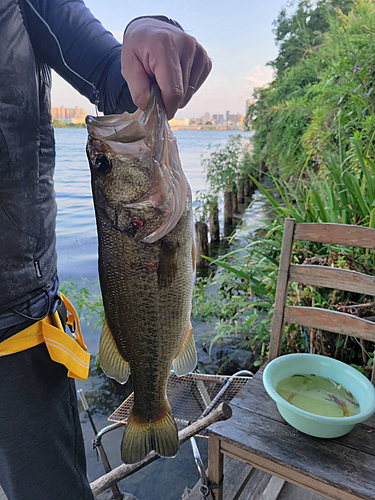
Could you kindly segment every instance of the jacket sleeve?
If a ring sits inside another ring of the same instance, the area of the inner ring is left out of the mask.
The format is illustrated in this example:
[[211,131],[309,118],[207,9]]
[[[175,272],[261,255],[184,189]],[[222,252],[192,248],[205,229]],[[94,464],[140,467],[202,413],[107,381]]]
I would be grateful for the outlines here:
[[[63,57],[69,67],[89,82],[93,83],[99,93],[98,97],[99,103],[98,108],[106,114],[115,113],[121,113],[125,111],[133,112],[137,109],[132,101],[128,87],[121,73],[121,44],[102,25],[92,14],[82,0],[29,0],[32,7],[24,0],[20,0],[20,5],[37,60],[41,63],[46,63],[83,95],[87,97],[94,104],[96,100],[94,88],[90,84],[85,82],[66,67],[63,61]],[[58,40],[58,44],[46,25],[40,18],[38,14],[42,17]],[[63,56],[61,56],[59,45]]]

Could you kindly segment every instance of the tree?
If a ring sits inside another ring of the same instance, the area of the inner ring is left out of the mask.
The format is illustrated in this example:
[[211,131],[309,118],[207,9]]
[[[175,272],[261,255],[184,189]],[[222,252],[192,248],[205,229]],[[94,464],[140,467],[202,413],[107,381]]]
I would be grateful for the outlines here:
[[[295,11],[290,14],[287,9],[283,8],[274,24],[275,41],[279,47],[279,53],[276,59],[269,64],[277,70],[277,75],[281,76],[285,71],[311,55],[321,46],[324,38],[324,33],[329,29],[329,22],[327,13],[337,13],[341,10],[345,15],[353,5],[353,0],[319,0],[315,5],[309,0],[300,0]],[[289,7],[293,6],[295,2],[290,2]]]
[[212,192],[217,194],[221,191],[232,191],[235,185],[239,175],[241,162],[243,154],[243,141],[241,135],[231,135],[225,147],[218,146],[210,155],[210,156],[202,161],[206,172],[206,177],[211,187]]

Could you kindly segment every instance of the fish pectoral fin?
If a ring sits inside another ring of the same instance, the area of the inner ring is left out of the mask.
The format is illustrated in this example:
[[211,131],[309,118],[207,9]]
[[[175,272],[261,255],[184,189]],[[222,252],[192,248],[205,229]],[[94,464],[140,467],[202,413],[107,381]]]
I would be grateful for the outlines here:
[[176,274],[177,270],[177,260],[179,245],[170,243],[166,241],[162,241],[159,262],[157,272],[158,283],[158,287],[161,288],[171,285],[172,281]]
[[100,342],[99,356],[101,368],[107,376],[113,378],[122,384],[126,383],[130,374],[130,365],[123,357],[119,350],[108,325],[107,319],[105,319],[101,335]]
[[130,414],[121,445],[121,457],[124,463],[129,464],[138,462],[145,458],[151,451],[155,451],[160,457],[172,457],[176,456],[179,448],[178,429],[171,412],[170,406],[167,402],[160,414],[160,418],[148,422],[136,416],[134,407]]
[[177,376],[181,376],[185,375],[190,372],[196,367],[197,363],[197,355],[195,343],[191,324],[190,323],[187,334],[179,352],[173,362],[173,370]]

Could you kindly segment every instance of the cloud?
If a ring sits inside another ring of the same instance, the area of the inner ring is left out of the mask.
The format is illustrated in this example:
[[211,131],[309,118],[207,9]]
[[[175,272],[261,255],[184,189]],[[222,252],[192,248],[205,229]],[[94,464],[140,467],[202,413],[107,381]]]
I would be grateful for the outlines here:
[[271,82],[274,78],[274,71],[271,67],[259,64],[252,67],[248,76],[246,76],[246,80],[250,82],[253,88],[261,87]]

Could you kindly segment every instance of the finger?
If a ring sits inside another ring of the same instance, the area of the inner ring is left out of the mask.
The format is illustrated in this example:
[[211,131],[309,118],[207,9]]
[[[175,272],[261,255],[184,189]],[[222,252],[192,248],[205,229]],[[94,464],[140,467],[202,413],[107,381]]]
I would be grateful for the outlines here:
[[202,46],[198,45],[197,48],[194,63],[191,70],[190,80],[189,84],[188,91],[183,102],[181,103],[180,108],[184,107],[190,100],[194,94],[199,88],[207,77],[212,68],[212,64],[206,52]]
[[195,88],[196,88],[196,91],[201,87],[207,78],[210,73],[212,69],[212,61],[209,57],[204,68],[201,74],[197,84]]
[[163,44],[159,46],[157,57],[155,57],[155,65],[154,69],[150,64],[150,68],[155,77],[156,81],[159,86],[166,111],[168,119],[172,119],[175,114],[184,95],[183,78],[180,60],[178,53],[171,47],[163,43]]
[[122,74],[126,81],[133,101],[136,106],[144,111],[146,110],[148,102],[150,98],[150,89],[152,82],[144,67],[137,57],[133,56],[128,59],[123,61]]
[[189,85],[193,85],[191,82],[191,74],[193,66],[196,62],[197,51],[201,47],[196,42],[195,38],[188,36],[184,41],[183,54],[181,58],[181,64],[183,79],[184,97],[181,103],[185,99],[187,94],[190,92]]
[[197,65],[194,70],[194,64],[191,74],[190,82],[187,94],[186,93],[185,98],[180,107],[181,108],[185,107],[187,104],[202,85],[207,78],[212,68],[212,63],[211,59],[207,56],[205,64],[202,66]]

